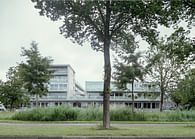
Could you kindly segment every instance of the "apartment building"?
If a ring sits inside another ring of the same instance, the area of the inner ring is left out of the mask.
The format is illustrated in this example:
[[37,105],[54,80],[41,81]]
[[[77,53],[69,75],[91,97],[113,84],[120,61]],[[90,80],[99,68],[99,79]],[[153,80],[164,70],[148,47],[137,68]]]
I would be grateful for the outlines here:
[[[84,90],[75,80],[75,72],[71,66],[69,65],[52,65],[50,69],[54,71],[53,75],[50,80],[48,86],[48,92],[47,96],[42,96],[44,97],[39,98],[39,103],[40,107],[51,106],[56,106],[64,104],[69,104],[69,100],[68,102],[67,99],[73,97],[73,96],[82,95],[80,96],[84,95]],[[30,101],[31,105],[31,107],[34,107],[35,105],[35,97],[31,97]]]
[[[53,65],[50,69],[55,71],[52,77],[48,86],[48,95],[43,97],[39,98],[39,103],[40,107],[54,106],[65,105],[69,105],[75,107],[103,106],[103,81],[86,81],[85,89],[82,88],[75,80],[75,72],[71,66],[69,65]],[[134,87],[135,100],[135,104],[134,104],[137,109],[157,109],[159,108],[160,98],[160,91],[158,87],[157,88],[155,84],[149,83],[145,83],[135,82]],[[114,83],[111,83],[111,90],[112,92],[110,96],[110,105],[115,106],[128,106],[126,107],[132,106],[131,91],[131,84],[128,84],[127,88],[129,89],[125,90],[121,90],[116,87]],[[31,97],[30,102],[32,107],[36,106],[35,105],[35,97]]]

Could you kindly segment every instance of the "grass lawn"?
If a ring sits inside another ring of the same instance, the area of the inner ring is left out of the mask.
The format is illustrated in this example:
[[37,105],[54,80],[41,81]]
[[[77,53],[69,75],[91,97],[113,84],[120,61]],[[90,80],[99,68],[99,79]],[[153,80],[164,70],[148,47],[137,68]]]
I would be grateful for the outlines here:
[[104,129],[100,126],[58,126],[36,125],[0,125],[0,136],[195,136],[195,125],[181,126],[181,125],[174,126],[176,125],[169,126],[165,125],[157,126],[113,126],[111,129],[107,130]]

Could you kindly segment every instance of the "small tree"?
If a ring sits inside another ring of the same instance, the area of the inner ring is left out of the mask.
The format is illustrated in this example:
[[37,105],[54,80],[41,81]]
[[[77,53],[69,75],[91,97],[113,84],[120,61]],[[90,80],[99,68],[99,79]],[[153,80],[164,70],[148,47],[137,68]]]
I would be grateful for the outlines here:
[[46,57],[42,57],[39,52],[37,46],[38,45],[37,43],[33,41],[31,44],[31,48],[28,50],[24,48],[22,48],[22,56],[25,56],[27,59],[26,63],[21,63],[20,66],[20,73],[21,77],[23,80],[24,84],[24,88],[27,89],[30,94],[31,95],[35,95],[36,97],[36,107],[38,107],[38,97],[43,97],[41,96],[47,95],[48,90],[47,87],[47,83],[49,83],[49,80],[53,71],[49,70],[52,60],[50,58]]
[[4,104],[6,108],[10,108],[11,111],[13,108],[17,108],[21,106],[19,105],[23,103],[28,103],[29,99],[29,98],[26,94],[25,90],[23,88],[23,83],[19,76],[18,67],[11,67],[8,72],[7,75],[7,81],[5,82],[1,82],[0,89],[0,101]]
[[165,51],[161,48],[164,48],[167,44],[164,40],[160,40],[159,43],[149,48],[151,49],[148,51],[148,55],[146,56],[146,60],[148,64],[146,67],[148,74],[149,75],[151,80],[157,84],[159,86],[161,95],[160,110],[161,112],[163,109],[164,97],[166,93],[170,93],[171,88],[175,86],[181,75],[185,70],[187,67],[187,63],[183,63],[183,64],[177,62],[177,59],[174,57],[170,57],[170,55]]
[[143,80],[144,69],[139,60],[141,56],[141,52],[140,54],[139,52],[134,55],[131,53],[126,56],[123,56],[122,54],[121,58],[123,61],[124,62],[119,62],[116,60],[114,67],[116,71],[114,73],[114,79],[116,80],[116,84],[118,88],[122,89],[127,90],[127,85],[128,83],[132,84],[132,112],[134,112],[134,84],[135,80]]

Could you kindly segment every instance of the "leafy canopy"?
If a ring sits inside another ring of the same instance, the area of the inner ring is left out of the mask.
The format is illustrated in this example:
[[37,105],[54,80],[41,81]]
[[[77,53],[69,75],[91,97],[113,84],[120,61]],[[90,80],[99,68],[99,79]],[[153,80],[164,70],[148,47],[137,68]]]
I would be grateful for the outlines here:
[[195,87],[194,89],[195,81],[195,69],[191,69],[185,76],[185,78],[180,81],[177,85],[177,86],[173,91],[171,94],[171,96],[172,100],[176,102],[177,104],[181,104],[184,108],[188,108],[195,107]]
[[[134,1],[135,0],[127,1],[110,1],[110,7],[105,6],[107,1],[96,1],[94,0],[90,1],[74,0],[76,1],[62,0],[53,1],[45,0],[31,0],[36,3],[35,8],[40,9],[40,15],[45,15],[49,18],[54,21],[60,20],[63,21],[63,25],[59,28],[62,35],[66,38],[71,38],[73,42],[81,44],[86,41],[90,42],[93,49],[103,51],[104,40],[108,39],[112,41],[112,43],[119,44],[125,44],[127,39],[131,39],[135,34],[139,34],[147,41],[152,43],[156,42],[156,37],[158,33],[156,30],[159,24],[168,27],[173,24],[175,24],[182,20],[185,20],[191,25],[194,18],[195,14],[194,6],[195,4],[193,0],[186,1],[182,0],[173,0],[169,1],[165,0],[155,1],[140,1],[142,0]],[[106,32],[107,28],[109,31],[109,36],[107,39]],[[117,45],[112,45],[113,48]],[[110,13],[108,16],[108,12]]]
[[163,47],[161,49],[167,52],[170,58],[175,58],[179,63],[190,62],[194,62],[195,60],[195,40],[193,40],[188,37],[189,31],[185,31],[182,27],[179,27],[174,33],[168,37],[166,41],[166,45]]
[[5,82],[1,82],[0,87],[0,100],[6,107],[7,108],[11,108],[9,109],[15,108],[19,108],[22,103],[28,103],[29,99],[29,98],[26,94],[26,92],[23,87],[23,83],[19,76],[19,72],[18,67],[11,67],[7,73],[7,81]]
[[132,53],[130,53],[126,55],[123,55],[121,56],[122,62],[119,62],[117,59],[114,65],[115,71],[113,75],[113,77],[116,82],[115,82],[118,88],[123,89],[127,89],[127,84],[132,83],[136,80],[143,80],[144,71],[144,67],[140,64],[142,64],[140,60],[141,56],[141,54],[142,53],[138,52],[134,54]]
[[31,47],[29,50],[24,48],[22,48],[22,56],[25,56],[27,60],[25,64],[24,62],[19,65],[20,71],[20,75],[24,83],[24,88],[28,90],[28,92],[32,95],[38,95],[40,96],[47,95],[48,90],[46,84],[49,83],[49,80],[51,76],[52,72],[49,68],[52,61],[50,58],[41,56],[38,50],[37,43],[33,42],[31,43]]

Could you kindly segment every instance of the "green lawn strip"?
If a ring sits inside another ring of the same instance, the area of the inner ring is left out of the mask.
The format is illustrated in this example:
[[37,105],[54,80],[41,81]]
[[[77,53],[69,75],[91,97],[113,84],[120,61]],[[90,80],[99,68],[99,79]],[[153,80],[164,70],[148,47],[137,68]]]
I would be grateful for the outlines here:
[[[143,124],[181,124],[183,123],[186,124],[184,123],[189,124],[195,124],[195,121],[191,122],[193,121],[183,121],[179,122],[167,121],[111,121],[111,123],[116,124],[140,124],[138,123]],[[102,123],[102,121],[28,121],[12,120],[0,120],[0,123],[48,123],[46,124],[52,123],[50,124],[55,123],[76,123],[74,124],[79,123]]]
[[99,126],[61,126],[31,125],[0,125],[0,136],[195,136],[195,126],[189,126],[191,125],[185,126],[174,126],[176,125],[170,126],[165,125],[157,126],[113,126],[110,130],[106,130]]

